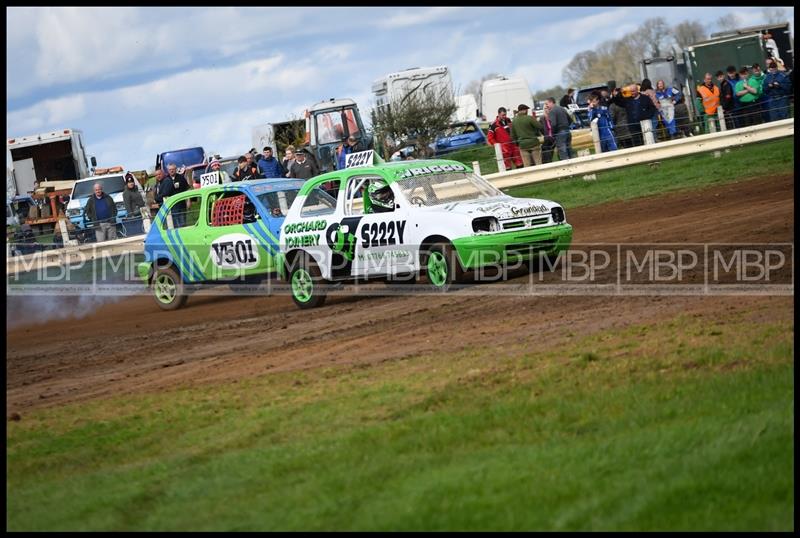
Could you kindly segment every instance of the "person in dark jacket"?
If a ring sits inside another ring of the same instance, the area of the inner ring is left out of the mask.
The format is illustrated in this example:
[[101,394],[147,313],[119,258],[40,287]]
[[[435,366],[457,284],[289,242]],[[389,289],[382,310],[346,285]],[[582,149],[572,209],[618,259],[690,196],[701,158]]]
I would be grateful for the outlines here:
[[527,114],[529,107],[525,103],[518,105],[518,112],[512,122],[512,128],[511,132],[513,141],[518,145],[523,162],[524,167],[534,166],[541,163],[541,156],[540,143],[538,138],[543,132],[541,124],[533,117]]
[[548,116],[552,127],[553,135],[558,152],[559,160],[566,160],[574,157],[575,154],[571,146],[571,142],[572,136],[570,130],[571,121],[565,109],[560,106],[555,104],[555,99],[551,97],[545,101],[545,112]]
[[640,122],[643,120],[650,120],[657,112],[652,100],[648,96],[640,94],[638,85],[632,83],[629,88],[630,93],[630,97],[624,97],[622,92],[618,93],[613,102],[625,108],[628,122],[628,127],[633,145],[640,146],[644,144]]
[[348,154],[364,151],[359,141],[352,135],[347,138],[345,142],[336,149],[337,161],[336,170],[344,170],[346,166],[346,158]]
[[733,86],[722,71],[718,70],[715,75],[720,89],[720,104],[723,108],[726,127],[728,129],[735,129],[735,124],[733,114],[735,106],[735,94]]
[[763,83],[763,88],[765,99],[765,105],[768,112],[768,120],[773,121],[788,118],[789,108],[789,99],[791,83],[788,77],[782,72],[778,70],[777,64],[774,60],[770,60],[767,64],[767,74]]
[[632,143],[628,126],[627,114],[625,108],[621,105],[615,102],[614,99],[619,92],[619,88],[614,88],[609,99],[608,111],[614,126],[614,135],[619,147],[624,148],[632,147]]
[[560,99],[559,104],[562,108],[568,108],[569,104],[574,104],[575,101],[573,96],[575,89],[571,88],[568,88],[567,93]]
[[544,164],[552,162],[552,157],[555,147],[555,139],[553,134],[552,125],[546,111],[542,112],[540,124],[542,125],[543,141],[541,147],[541,162]]
[[292,145],[288,145],[285,150],[284,158],[281,161],[282,168],[286,171],[285,173],[285,177],[290,177],[290,172],[293,165],[295,161],[295,154],[296,148]]
[[[167,197],[176,194],[190,190],[190,187],[184,175],[177,173],[177,165],[171,162],[167,167],[168,174],[159,185],[161,186],[160,195],[162,200]],[[187,206],[185,200],[177,203],[171,208],[171,212],[173,219],[173,224],[176,229],[185,226],[185,218],[187,210]]]
[[729,65],[726,69],[726,79],[734,91],[733,96],[733,107],[731,110],[731,115],[735,127],[737,128],[741,126],[740,115],[740,111],[741,105],[738,97],[735,92],[735,87],[739,80],[739,75],[735,66]]
[[95,233],[97,242],[102,242],[107,240],[116,239],[116,225],[115,221],[117,213],[116,205],[111,196],[103,192],[103,188],[102,183],[98,182],[93,185],[94,193],[87,202],[84,209],[86,221],[96,226]]
[[235,182],[253,179],[257,179],[261,177],[257,165],[253,162],[252,155],[248,161],[247,156],[243,155],[238,158],[238,168],[232,173],[231,181]]
[[126,231],[128,235],[135,235],[143,232],[140,208],[145,207],[145,202],[141,194],[136,187],[135,177],[130,172],[126,174],[126,187],[123,193],[123,202],[125,206],[127,214],[127,219],[125,223]]
[[273,156],[271,147],[267,146],[263,148],[263,158],[258,161],[258,169],[263,178],[281,178],[285,177],[285,172],[280,162]]
[[304,179],[309,179],[320,174],[314,162],[307,158],[307,154],[305,149],[301,148],[295,153],[295,161],[291,168],[290,175],[291,178]]

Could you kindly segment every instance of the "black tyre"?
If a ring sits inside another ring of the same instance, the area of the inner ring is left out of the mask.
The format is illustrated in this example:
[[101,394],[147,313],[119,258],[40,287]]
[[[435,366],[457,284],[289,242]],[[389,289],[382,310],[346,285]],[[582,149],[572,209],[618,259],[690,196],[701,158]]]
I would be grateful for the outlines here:
[[152,285],[154,300],[159,307],[164,310],[177,310],[186,304],[187,296],[184,291],[184,287],[182,279],[176,270],[171,266],[157,268],[152,280]]
[[448,243],[437,243],[430,246],[425,252],[422,257],[422,271],[427,277],[429,288],[434,290],[443,292],[448,290],[452,283],[462,281],[464,277],[464,272],[458,259],[457,254],[452,246]]
[[295,304],[302,309],[315,308],[323,305],[326,299],[326,285],[322,278],[321,273],[316,263],[307,255],[301,253],[295,260],[290,269],[288,277],[291,288],[292,298]]

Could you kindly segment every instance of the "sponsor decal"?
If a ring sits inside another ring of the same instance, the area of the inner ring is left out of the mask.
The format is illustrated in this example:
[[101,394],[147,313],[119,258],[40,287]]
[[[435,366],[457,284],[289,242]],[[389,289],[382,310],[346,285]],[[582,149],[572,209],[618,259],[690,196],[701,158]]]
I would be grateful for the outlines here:
[[366,151],[351,153],[346,156],[345,168],[350,168],[368,166],[373,166],[373,160],[374,150],[366,150]]
[[218,266],[222,268],[233,269],[243,269],[253,268],[257,266],[259,262],[259,252],[253,240],[249,235],[243,234],[228,234],[215,239],[210,246],[210,255],[213,262]]
[[344,219],[339,223],[332,223],[328,228],[326,232],[326,242],[333,252],[342,256],[350,263],[354,259],[356,243],[356,236],[352,231],[356,230],[362,217],[349,217]]
[[516,207],[511,207],[511,212],[513,216],[521,216],[532,215],[536,214],[547,213],[548,211],[547,207],[543,204],[539,205],[534,204],[529,206],[520,208]]
[[300,247],[315,246],[319,245],[320,234],[308,234],[292,237],[288,237],[286,240],[286,244],[288,248]]
[[283,234],[291,234],[325,230],[327,224],[327,220],[318,220],[316,221],[307,221],[288,224],[284,227]]
[[404,171],[400,178],[401,179],[431,174],[436,174],[450,172],[463,172],[467,170],[467,166],[460,164],[455,164],[449,165],[435,165],[416,168],[410,168]]
[[404,232],[406,225],[406,221],[394,221],[374,222],[370,224],[366,224],[362,227],[360,235],[362,240],[361,246],[364,248],[402,244],[404,241]]
[[492,213],[504,210],[510,209],[514,206],[507,202],[497,202],[488,205],[478,206],[476,209],[477,211],[485,213]]
[[379,252],[362,253],[357,256],[360,261],[380,261],[386,259],[394,259],[392,260],[400,259],[411,260],[412,256],[411,252],[404,250],[397,250],[393,249]]

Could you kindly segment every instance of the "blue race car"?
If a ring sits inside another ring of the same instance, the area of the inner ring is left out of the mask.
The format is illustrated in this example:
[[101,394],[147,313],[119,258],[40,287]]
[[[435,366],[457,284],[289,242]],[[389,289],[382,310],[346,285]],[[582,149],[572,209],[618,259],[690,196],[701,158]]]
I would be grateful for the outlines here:
[[434,144],[435,155],[440,155],[472,146],[483,146],[487,144],[487,140],[485,135],[476,121],[452,123],[442,137],[437,138]]
[[138,274],[151,289],[157,305],[166,311],[180,308],[186,301],[186,285],[226,282],[234,289],[245,281],[258,281],[279,270],[282,264],[278,241],[281,225],[304,180],[259,179],[193,189],[168,197],[159,211],[144,241],[145,260],[137,266]]

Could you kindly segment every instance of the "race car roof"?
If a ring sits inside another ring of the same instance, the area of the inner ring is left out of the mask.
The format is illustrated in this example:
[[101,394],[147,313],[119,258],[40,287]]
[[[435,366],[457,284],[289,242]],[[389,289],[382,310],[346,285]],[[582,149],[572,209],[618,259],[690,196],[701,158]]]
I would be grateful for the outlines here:
[[354,175],[375,174],[382,176],[389,184],[410,177],[431,174],[472,172],[471,167],[458,161],[442,159],[432,159],[430,160],[414,160],[389,162],[373,166],[363,166],[329,172],[318,176],[306,182],[298,194],[302,196],[307,195],[313,185],[317,185],[322,182],[347,178]]

